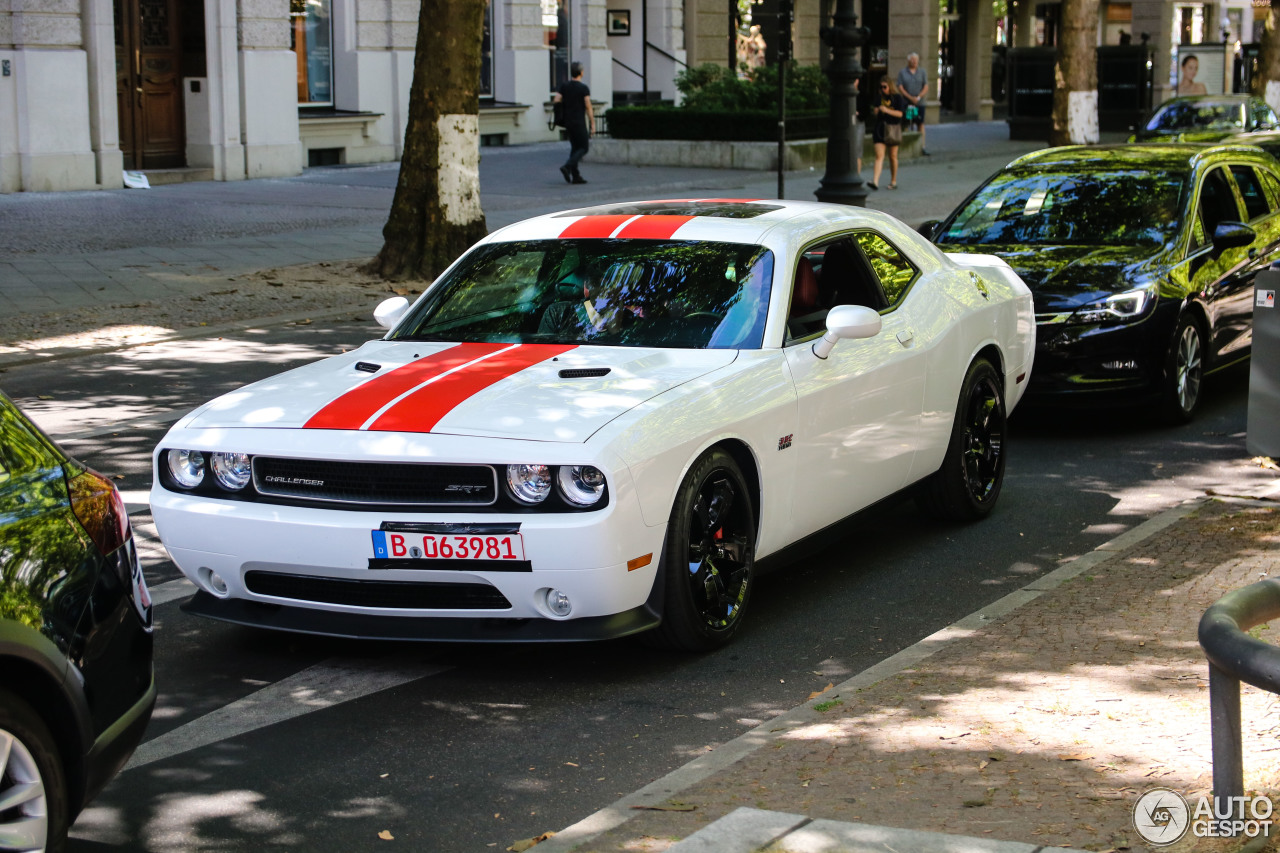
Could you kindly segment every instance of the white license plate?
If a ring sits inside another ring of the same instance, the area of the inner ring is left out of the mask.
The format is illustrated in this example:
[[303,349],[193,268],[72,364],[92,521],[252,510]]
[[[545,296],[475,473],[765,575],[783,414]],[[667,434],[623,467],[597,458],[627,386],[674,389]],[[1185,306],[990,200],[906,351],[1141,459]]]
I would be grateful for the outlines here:
[[521,533],[485,534],[429,534],[373,530],[372,535],[375,559],[495,561],[523,561],[526,559]]

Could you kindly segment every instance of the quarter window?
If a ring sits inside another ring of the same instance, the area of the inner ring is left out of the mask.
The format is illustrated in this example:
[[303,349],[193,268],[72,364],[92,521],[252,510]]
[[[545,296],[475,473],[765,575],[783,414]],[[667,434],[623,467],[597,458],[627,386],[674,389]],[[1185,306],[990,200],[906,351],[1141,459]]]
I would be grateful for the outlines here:
[[1251,221],[1266,215],[1270,212],[1265,193],[1256,173],[1253,168],[1245,165],[1232,165],[1231,170],[1244,202],[1247,215]]
[[900,252],[876,232],[858,232],[856,239],[870,266],[879,280],[881,288],[889,307],[894,307],[899,303],[917,274],[917,270]]

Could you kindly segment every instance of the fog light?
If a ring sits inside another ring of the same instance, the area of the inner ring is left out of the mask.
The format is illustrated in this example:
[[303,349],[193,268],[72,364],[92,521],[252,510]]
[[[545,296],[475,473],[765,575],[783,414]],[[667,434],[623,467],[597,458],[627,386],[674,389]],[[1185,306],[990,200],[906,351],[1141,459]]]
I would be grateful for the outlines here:
[[568,615],[572,609],[572,605],[567,594],[555,589],[551,589],[547,591],[546,599],[546,603],[549,610],[557,616],[563,617]]
[[206,567],[203,567],[198,570],[199,579],[209,592],[220,598],[225,598],[229,593],[229,589],[224,579],[216,572]]

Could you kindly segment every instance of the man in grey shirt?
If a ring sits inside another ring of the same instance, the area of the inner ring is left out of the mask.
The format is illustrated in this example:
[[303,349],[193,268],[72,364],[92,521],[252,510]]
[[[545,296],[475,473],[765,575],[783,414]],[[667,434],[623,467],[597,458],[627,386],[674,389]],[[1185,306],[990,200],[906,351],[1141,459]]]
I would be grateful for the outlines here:
[[896,80],[898,90],[906,100],[909,106],[914,106],[917,112],[915,118],[905,123],[907,129],[913,126],[920,132],[921,155],[929,156],[925,143],[925,123],[924,119],[925,99],[928,84],[925,70],[920,66],[918,53],[912,52],[907,55],[907,66],[898,73]]

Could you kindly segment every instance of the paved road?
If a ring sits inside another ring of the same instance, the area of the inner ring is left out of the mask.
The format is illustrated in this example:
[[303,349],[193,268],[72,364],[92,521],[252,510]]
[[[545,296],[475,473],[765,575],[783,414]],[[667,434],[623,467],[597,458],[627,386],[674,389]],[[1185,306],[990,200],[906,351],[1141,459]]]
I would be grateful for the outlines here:
[[159,705],[136,763],[112,784],[75,827],[73,849],[200,850],[280,844],[307,850],[351,850],[378,847],[382,830],[416,850],[483,851],[568,825],[719,744],[961,617],[1167,507],[1210,487],[1230,493],[1267,479],[1244,462],[1245,381],[1239,373],[1211,386],[1202,417],[1190,426],[1169,429],[1136,417],[1015,417],[1006,489],[995,517],[974,526],[937,526],[899,501],[846,524],[835,541],[815,548],[760,582],[747,631],[732,648],[705,657],[658,654],[630,641],[566,647],[482,647],[343,642],[283,636],[196,620],[177,609],[188,589],[156,540],[145,505],[150,451],[177,413],[237,384],[357,343],[374,332],[367,323],[342,322],[323,329],[290,327],[127,350],[104,357],[8,369],[5,389],[77,454],[118,480],[132,507],[149,581],[164,602],[157,607]]

